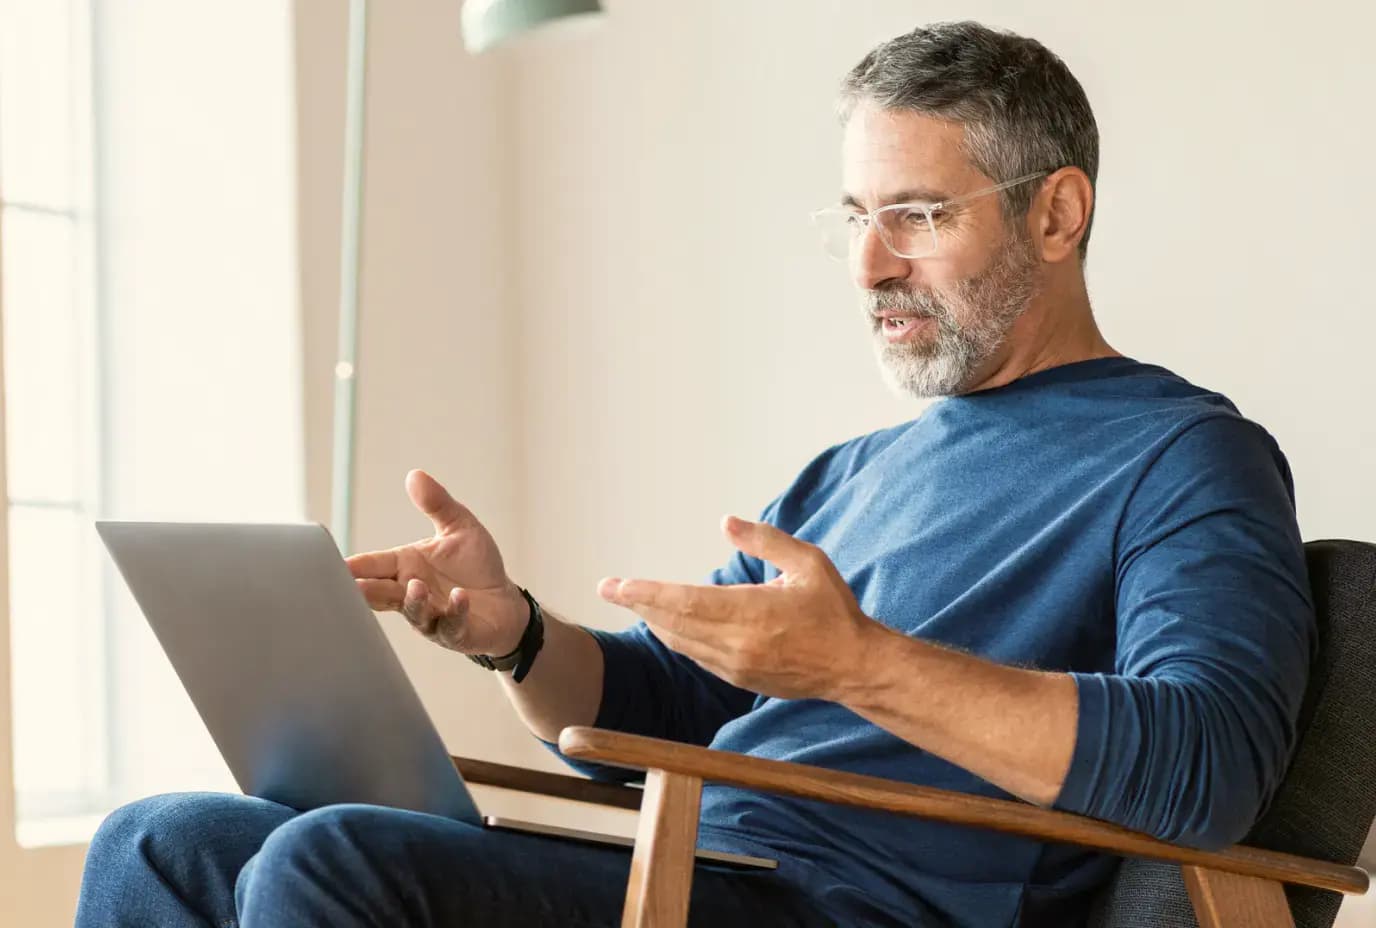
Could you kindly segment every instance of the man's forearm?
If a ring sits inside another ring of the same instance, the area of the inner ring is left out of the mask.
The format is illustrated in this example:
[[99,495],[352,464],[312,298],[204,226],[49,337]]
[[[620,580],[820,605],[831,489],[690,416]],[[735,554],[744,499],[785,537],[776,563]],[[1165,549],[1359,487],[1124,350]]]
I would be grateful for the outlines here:
[[507,695],[530,732],[547,741],[555,742],[563,728],[572,725],[592,725],[596,719],[601,701],[604,663],[601,649],[590,633],[581,627],[562,620],[546,609],[543,647],[525,679],[517,685],[508,671],[500,674]]
[[1059,796],[1076,743],[1079,695],[1070,675],[1009,667],[906,636],[876,623],[861,666],[851,672],[836,699],[859,715],[916,746],[968,770],[1012,794],[1041,805],[1050,805]]

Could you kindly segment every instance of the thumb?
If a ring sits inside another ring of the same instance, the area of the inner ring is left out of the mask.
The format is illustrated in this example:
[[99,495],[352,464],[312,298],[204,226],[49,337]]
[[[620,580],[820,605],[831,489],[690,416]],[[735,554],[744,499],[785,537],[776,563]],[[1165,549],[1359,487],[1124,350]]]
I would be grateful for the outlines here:
[[408,495],[416,507],[429,518],[438,534],[443,534],[457,530],[474,518],[473,514],[465,507],[454,499],[442,485],[427,473],[419,469],[408,472],[406,479],[406,488]]
[[798,539],[767,522],[753,522],[733,516],[725,516],[722,523],[723,531],[729,541],[745,554],[770,562],[784,572],[797,573],[806,571],[811,565],[816,547]]

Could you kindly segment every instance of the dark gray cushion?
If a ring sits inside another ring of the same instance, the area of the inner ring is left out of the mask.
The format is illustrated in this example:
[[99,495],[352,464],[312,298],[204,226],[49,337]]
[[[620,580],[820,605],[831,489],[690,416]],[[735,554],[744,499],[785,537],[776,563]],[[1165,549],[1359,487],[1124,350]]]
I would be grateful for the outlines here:
[[[1299,720],[1300,739],[1289,770],[1270,807],[1243,843],[1349,865],[1355,863],[1376,813],[1376,692],[1376,546],[1351,540],[1310,541],[1305,547],[1318,620],[1319,644]],[[1091,925],[1097,928],[1198,928],[1177,866],[1128,859],[1098,901]],[[1297,928],[1330,928],[1337,915],[1339,894],[1287,886]]]

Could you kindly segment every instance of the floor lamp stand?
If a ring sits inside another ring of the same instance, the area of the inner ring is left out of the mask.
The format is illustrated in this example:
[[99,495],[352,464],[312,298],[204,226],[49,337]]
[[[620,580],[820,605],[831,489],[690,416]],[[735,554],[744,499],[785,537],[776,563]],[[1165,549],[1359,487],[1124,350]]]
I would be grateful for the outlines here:
[[363,191],[365,104],[367,60],[367,0],[350,0],[348,37],[347,96],[345,128],[337,363],[334,372],[334,400],[330,529],[342,553],[350,554],[352,545],[352,515],[358,369],[357,365],[361,230]]

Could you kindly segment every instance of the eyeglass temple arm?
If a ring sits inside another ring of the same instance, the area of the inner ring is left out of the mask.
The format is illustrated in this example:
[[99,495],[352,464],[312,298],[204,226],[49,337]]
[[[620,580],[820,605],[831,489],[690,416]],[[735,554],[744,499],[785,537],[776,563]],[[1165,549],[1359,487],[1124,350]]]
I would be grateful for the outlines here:
[[973,199],[1007,189],[1029,181],[1049,175],[1051,171],[1044,170],[1025,175],[985,188],[942,201],[931,205],[928,209],[935,211]]

